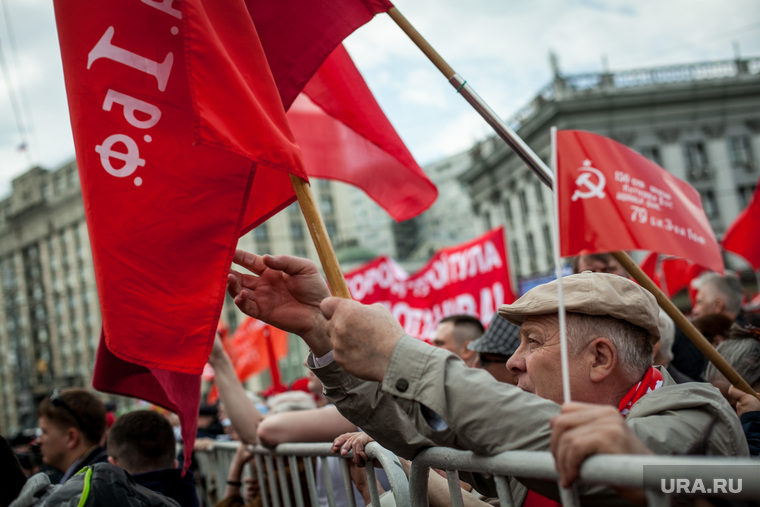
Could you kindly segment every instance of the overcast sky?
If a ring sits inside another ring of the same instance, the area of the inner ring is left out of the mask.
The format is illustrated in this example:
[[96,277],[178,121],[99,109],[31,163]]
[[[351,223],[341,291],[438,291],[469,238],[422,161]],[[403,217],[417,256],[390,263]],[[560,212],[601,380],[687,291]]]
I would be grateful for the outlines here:
[[[743,56],[760,56],[760,3],[756,0],[439,0],[397,0],[395,5],[459,74],[504,118],[508,118],[552,79],[548,53],[556,52],[562,73],[571,74],[600,71],[605,57],[610,71],[735,58],[735,44]],[[12,178],[26,171],[32,164],[54,169],[73,158],[74,153],[51,0],[0,0],[0,197],[8,196]],[[438,71],[386,15],[380,15],[348,38],[345,44],[385,112],[421,165],[463,150],[491,132],[489,126],[459,97]],[[28,142],[27,152],[18,151],[22,131]],[[21,123],[20,127],[10,97],[14,96]]]

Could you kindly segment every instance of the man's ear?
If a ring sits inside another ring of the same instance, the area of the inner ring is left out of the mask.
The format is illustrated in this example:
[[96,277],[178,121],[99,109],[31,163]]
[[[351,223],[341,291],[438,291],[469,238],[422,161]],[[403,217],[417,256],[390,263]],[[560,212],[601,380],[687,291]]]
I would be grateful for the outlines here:
[[602,381],[609,377],[618,366],[618,359],[616,348],[610,339],[605,337],[598,337],[592,341],[589,345],[588,353],[590,354],[589,360],[590,364],[590,369],[589,373],[591,381],[597,383]]
[[462,346],[463,353],[462,351],[461,356],[461,357],[465,362],[469,362],[473,359],[476,352],[467,348],[469,344],[472,340],[467,340]]
[[116,466],[120,466],[117,459],[114,457],[109,455],[107,458],[108,462],[113,465]]
[[70,427],[65,431],[65,435],[67,439],[67,444],[66,442],[67,447],[71,449],[77,447],[82,440],[82,436],[80,432],[76,427]]

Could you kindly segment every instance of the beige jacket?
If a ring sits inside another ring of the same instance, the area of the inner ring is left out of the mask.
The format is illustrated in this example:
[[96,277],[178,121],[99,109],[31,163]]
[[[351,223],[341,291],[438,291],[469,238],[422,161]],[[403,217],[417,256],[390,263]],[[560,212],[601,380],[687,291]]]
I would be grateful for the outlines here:
[[[405,335],[396,346],[382,383],[360,380],[342,370],[335,362],[316,368],[311,356],[308,365],[323,382],[326,396],[336,405],[342,414],[394,453],[409,459],[422,447],[445,446],[473,451],[478,454],[491,455],[510,450],[550,451],[550,418],[560,412],[559,404],[496,381],[485,370],[469,368],[455,355]],[[694,454],[748,456],[748,447],[738,417],[718,391],[710,385],[700,383],[676,384],[662,368],[664,386],[646,395],[633,406],[626,420],[640,439],[657,454],[670,455]],[[607,502],[613,493],[611,489],[595,487],[581,490],[585,503]],[[519,506],[524,499],[527,489],[513,480],[512,495]],[[530,487],[557,499],[555,484],[534,484]],[[476,487],[485,486],[480,480]]]

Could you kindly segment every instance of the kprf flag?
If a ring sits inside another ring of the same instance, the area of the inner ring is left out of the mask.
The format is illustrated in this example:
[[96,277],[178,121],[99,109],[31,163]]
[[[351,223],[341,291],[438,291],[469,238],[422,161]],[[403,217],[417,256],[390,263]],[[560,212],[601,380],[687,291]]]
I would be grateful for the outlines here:
[[288,110],[287,116],[296,140],[301,148],[308,176],[339,180],[359,187],[398,221],[409,219],[426,210],[437,198],[437,189],[420,168],[383,112],[344,47],[340,44],[320,68]]
[[760,270],[760,190],[756,189],[749,204],[737,217],[725,232],[721,243],[724,249],[741,256],[751,265],[754,270]]
[[588,132],[568,130],[557,132],[558,190],[561,239],[560,248],[562,256],[623,250],[647,250],[686,258],[705,268],[723,272],[723,263],[720,250],[708,220],[702,208],[699,195],[695,189],[636,152],[608,138]]
[[380,257],[344,275],[353,298],[365,304],[380,303],[387,306],[409,335],[424,339],[431,339],[438,322],[447,315],[466,314],[478,317],[485,326],[501,304],[511,303],[516,299],[511,287],[503,226],[465,243],[437,251],[426,266],[409,277],[390,257]]
[[55,7],[70,112],[105,333],[93,382],[96,388],[139,397],[180,412],[186,448],[191,450],[199,402],[200,374],[210,351],[224,297],[225,283],[237,240],[246,225],[256,225],[294,200],[289,174],[306,177],[274,81],[251,19],[242,1],[188,0],[182,2],[57,0]]

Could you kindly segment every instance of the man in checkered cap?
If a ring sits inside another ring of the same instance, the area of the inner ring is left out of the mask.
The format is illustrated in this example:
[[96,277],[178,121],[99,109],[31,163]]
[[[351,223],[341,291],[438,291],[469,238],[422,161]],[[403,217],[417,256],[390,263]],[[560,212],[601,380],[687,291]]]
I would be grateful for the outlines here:
[[[323,383],[325,393],[343,415],[397,455],[411,458],[422,448],[437,445],[470,450],[478,454],[491,455],[510,450],[550,451],[552,444],[552,419],[560,414],[563,400],[557,300],[559,280],[538,286],[512,304],[499,307],[500,315],[520,328],[520,345],[506,365],[517,377],[517,387],[499,383],[484,371],[468,367],[455,355],[408,336],[386,307],[332,297],[313,262],[288,256],[262,257],[237,251],[234,262],[252,271],[254,276],[231,272],[227,287],[237,306],[248,315],[300,335],[312,350],[306,362]],[[748,447],[738,418],[717,389],[698,383],[676,384],[666,372],[652,366],[652,346],[659,340],[658,307],[653,295],[631,280],[612,274],[587,272],[563,277],[562,282],[567,320],[569,385],[573,401],[601,405],[625,423],[631,441],[659,454],[694,454],[748,456]],[[558,499],[556,483],[510,479],[513,500],[519,505],[539,505],[536,495]],[[579,494],[601,505],[611,505],[619,496],[607,486],[582,485]],[[476,488],[485,495],[496,494],[476,481]],[[624,453],[638,451],[625,447]]]
[[467,348],[477,353],[477,358],[473,366],[487,370],[497,381],[517,385],[517,376],[507,368],[506,364],[520,345],[519,332],[519,327],[503,318],[496,312],[492,318],[486,331],[481,337],[469,343]]

